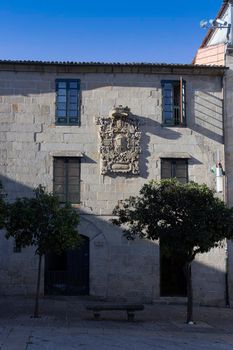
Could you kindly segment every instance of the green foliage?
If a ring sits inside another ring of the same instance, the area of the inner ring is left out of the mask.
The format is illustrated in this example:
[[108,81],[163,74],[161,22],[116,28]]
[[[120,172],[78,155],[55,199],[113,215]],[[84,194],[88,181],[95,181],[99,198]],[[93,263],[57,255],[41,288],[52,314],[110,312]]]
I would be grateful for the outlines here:
[[79,216],[68,202],[64,207],[60,206],[58,198],[51,193],[46,193],[43,187],[41,185],[34,190],[35,197],[31,198],[19,198],[13,203],[8,205],[8,214],[6,222],[7,238],[12,237],[15,239],[17,246],[24,247],[32,245],[36,247],[36,254],[41,256],[51,250],[60,253],[66,249],[75,247],[79,242],[79,236],[77,230],[77,226],[79,222]]
[[199,185],[193,182],[182,184],[173,179],[171,180],[163,180],[159,182],[153,181],[143,186],[139,196],[129,198],[116,207],[113,214],[119,217],[113,220],[114,224],[122,226],[128,239],[133,239],[137,236],[147,238],[151,240],[161,240],[163,244],[163,249],[168,256],[174,254],[182,254],[185,258],[187,262],[191,262],[197,253],[202,253],[207,252],[212,248],[218,246],[226,238],[231,239],[233,236],[233,209],[227,208],[223,201],[215,197],[213,191],[209,189],[206,185]]

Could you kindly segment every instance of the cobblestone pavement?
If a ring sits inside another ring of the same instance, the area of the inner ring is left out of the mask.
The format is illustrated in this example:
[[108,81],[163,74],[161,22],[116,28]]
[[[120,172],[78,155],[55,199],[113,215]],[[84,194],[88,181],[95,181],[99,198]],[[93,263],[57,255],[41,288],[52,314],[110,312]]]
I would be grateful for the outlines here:
[[225,308],[195,307],[195,315],[196,325],[185,325],[185,305],[172,305],[162,304],[146,305],[144,311],[136,313],[136,322],[126,322],[126,312],[103,312],[101,320],[97,321],[93,320],[92,313],[85,310],[85,304],[90,303],[90,300],[76,297],[46,298],[42,299],[40,306],[41,316],[38,320],[30,317],[33,309],[33,299],[14,297],[0,298],[0,350],[72,350],[76,349],[89,350],[150,350],[154,349],[191,350],[197,349],[208,350],[233,350],[233,309]]

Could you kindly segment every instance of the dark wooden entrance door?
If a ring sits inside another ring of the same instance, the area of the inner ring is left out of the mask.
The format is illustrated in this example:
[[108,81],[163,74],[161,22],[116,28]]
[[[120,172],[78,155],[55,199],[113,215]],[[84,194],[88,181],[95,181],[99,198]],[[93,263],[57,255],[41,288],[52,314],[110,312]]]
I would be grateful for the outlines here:
[[166,257],[166,256],[163,252],[163,246],[161,241],[160,246],[160,296],[177,297],[183,297],[187,295],[186,280],[184,272],[184,262],[185,262],[183,257],[179,255],[174,255],[170,257]]
[[82,236],[82,244],[77,248],[73,250],[69,250],[61,255],[58,255],[52,252],[46,255],[45,260],[45,294],[50,295],[89,295],[89,238]]

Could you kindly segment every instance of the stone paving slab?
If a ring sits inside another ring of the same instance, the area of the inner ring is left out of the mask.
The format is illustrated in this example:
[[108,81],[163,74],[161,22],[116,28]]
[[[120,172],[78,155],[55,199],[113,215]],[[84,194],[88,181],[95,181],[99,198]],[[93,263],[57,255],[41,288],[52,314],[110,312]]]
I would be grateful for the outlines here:
[[125,313],[118,312],[108,313],[99,321],[94,320],[92,314],[85,310],[86,300],[70,298],[52,299],[43,299],[40,304],[41,316],[38,320],[30,317],[33,309],[33,299],[27,298],[10,297],[0,299],[0,350],[71,350],[75,349],[88,350],[173,350],[195,350],[199,349],[208,350],[233,350],[233,309],[219,308],[195,307],[197,324],[192,326],[185,324],[185,305],[146,305],[145,310],[137,314],[135,322],[126,322]]
[[167,332],[143,332],[137,329],[133,332],[123,331],[118,332],[117,329],[105,331],[100,329],[84,333],[68,328],[61,328],[59,329],[39,327],[32,329],[25,327],[12,328],[9,335],[1,346],[0,350],[65,350],[81,349],[86,350],[95,350],[99,349],[108,350],[112,349],[117,350],[140,350],[165,349],[194,350],[198,349],[229,350],[233,348],[233,337],[228,335],[224,335],[194,334],[180,332],[179,334]]

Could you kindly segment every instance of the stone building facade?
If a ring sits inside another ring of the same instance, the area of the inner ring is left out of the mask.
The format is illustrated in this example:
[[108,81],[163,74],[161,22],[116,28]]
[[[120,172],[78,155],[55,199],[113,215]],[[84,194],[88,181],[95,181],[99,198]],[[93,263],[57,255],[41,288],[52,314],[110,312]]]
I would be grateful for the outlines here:
[[[215,19],[220,19],[224,24],[224,28],[221,28],[221,24],[215,25],[215,28],[210,28],[205,37],[193,61],[194,64],[217,65],[221,65],[227,67],[224,79],[224,141],[225,153],[226,175],[226,201],[231,208],[233,205],[233,144],[232,138],[233,132],[233,113],[232,109],[233,87],[232,79],[233,75],[233,0],[224,0],[222,5]],[[227,249],[227,275],[229,291],[229,302],[231,306],[233,302],[233,249],[232,242],[228,242]]]
[[[70,255],[64,264],[55,257],[46,257],[41,293],[73,294],[65,289],[64,269],[69,270],[67,261],[72,261],[73,272],[77,263],[83,285],[74,293],[109,299],[153,301],[166,296],[181,296],[185,294],[165,287],[166,291],[161,293],[161,272],[163,268],[158,243],[144,240],[127,241],[120,229],[111,225],[112,211],[118,201],[137,194],[144,183],[151,179],[174,176],[215,187],[215,178],[210,170],[219,155],[224,166],[223,113],[223,83],[224,67],[158,64],[105,64],[26,62],[0,61],[0,151],[1,179],[9,201],[21,196],[31,196],[34,187],[42,183],[48,191],[56,191],[62,200],[71,199],[81,216],[79,231],[85,238],[85,250],[78,258]],[[0,243],[0,294],[33,294],[35,289],[37,261],[32,248],[17,250],[13,241],[7,241],[2,233]],[[197,257],[193,267],[194,298],[197,303],[225,305],[226,300],[226,267],[225,246]],[[129,148],[136,152],[133,166],[131,162],[132,153],[124,160],[111,156],[110,152],[124,152]],[[107,140],[101,133],[105,122],[115,130]],[[164,268],[168,284],[176,283],[170,272]],[[103,153],[109,152],[107,162]],[[132,140],[137,133],[138,140]],[[111,161],[111,168],[107,168]]]

